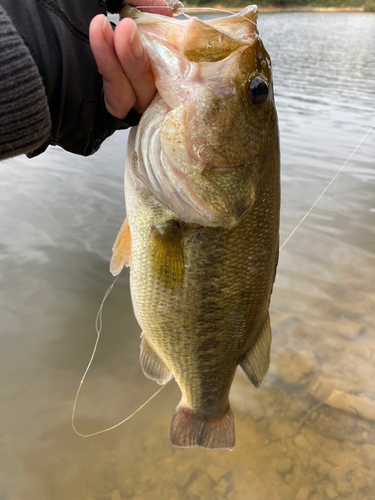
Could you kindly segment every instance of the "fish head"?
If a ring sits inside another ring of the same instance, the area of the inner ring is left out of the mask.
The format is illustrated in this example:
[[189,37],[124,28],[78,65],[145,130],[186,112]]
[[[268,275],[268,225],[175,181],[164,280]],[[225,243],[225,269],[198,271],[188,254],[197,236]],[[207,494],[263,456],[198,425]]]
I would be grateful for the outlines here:
[[254,168],[261,168],[262,162],[257,160],[264,146],[263,135],[268,132],[268,123],[274,108],[270,59],[260,38],[256,36],[248,43],[236,49],[223,59],[215,62],[207,62],[199,63],[198,87],[185,105],[186,115],[186,143],[192,156],[209,170],[224,171],[250,164]]
[[[257,32],[257,6],[250,6],[234,16],[207,21],[202,21],[194,17],[184,20],[180,20],[142,13],[128,8],[127,14],[135,16],[143,44],[148,52],[158,91],[167,109],[160,126],[160,137],[161,149],[169,166],[174,172],[173,185],[180,181],[180,206],[182,190],[201,217],[197,217],[189,207],[177,213],[183,220],[213,225],[234,226],[254,203],[258,179],[264,166],[263,155],[270,135],[277,135],[277,123],[273,94],[271,60]],[[169,197],[169,207],[176,212],[176,203],[171,202]]]

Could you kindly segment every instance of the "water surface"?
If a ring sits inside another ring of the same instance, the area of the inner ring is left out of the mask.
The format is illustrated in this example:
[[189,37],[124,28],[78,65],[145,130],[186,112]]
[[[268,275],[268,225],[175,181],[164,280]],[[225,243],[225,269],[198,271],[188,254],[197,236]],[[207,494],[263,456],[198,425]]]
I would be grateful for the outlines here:
[[[95,317],[103,295],[112,280],[108,268],[112,245],[124,217],[123,182],[126,132],[117,132],[92,158],[79,158],[54,147],[32,161],[22,156],[2,163],[0,173],[1,225],[0,274],[1,278],[0,383],[0,500],[144,500],[148,499],[319,500],[346,498],[357,500],[374,498],[375,484],[375,160],[375,133],[373,129],[303,225],[282,250],[271,307],[274,338],[270,374],[258,392],[238,373],[230,396],[236,422],[236,447],[234,452],[173,449],[169,442],[170,421],[180,393],[173,381],[132,421],[109,433],[89,439],[78,438],[69,426],[74,395],[95,343]],[[282,243],[375,122],[375,14],[279,13],[260,15],[261,34],[272,57],[282,150],[282,203],[281,238]],[[116,424],[153,394],[158,387],[143,376],[139,363],[139,328],[132,313],[127,270],[121,276],[105,306],[103,335],[77,409],[77,428],[86,434]]]

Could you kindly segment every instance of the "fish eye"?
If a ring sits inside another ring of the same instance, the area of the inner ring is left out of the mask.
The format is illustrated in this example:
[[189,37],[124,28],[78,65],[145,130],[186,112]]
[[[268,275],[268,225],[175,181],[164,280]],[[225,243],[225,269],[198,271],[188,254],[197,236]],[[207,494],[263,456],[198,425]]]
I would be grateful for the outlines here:
[[253,104],[258,105],[263,104],[267,99],[269,94],[269,90],[268,85],[264,79],[257,75],[250,83],[248,90],[248,94]]

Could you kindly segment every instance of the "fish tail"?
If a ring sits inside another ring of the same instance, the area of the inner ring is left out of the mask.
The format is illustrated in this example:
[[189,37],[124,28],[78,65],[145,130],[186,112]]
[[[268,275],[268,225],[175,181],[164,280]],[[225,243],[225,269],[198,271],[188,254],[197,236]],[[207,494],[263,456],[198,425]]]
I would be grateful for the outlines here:
[[183,400],[183,398],[178,406],[177,406],[172,419],[170,439],[173,446],[183,448],[196,447],[196,446],[208,449],[225,449],[234,450],[235,437],[234,418],[228,402],[228,408],[224,413],[214,416],[209,416],[199,415],[186,407]]

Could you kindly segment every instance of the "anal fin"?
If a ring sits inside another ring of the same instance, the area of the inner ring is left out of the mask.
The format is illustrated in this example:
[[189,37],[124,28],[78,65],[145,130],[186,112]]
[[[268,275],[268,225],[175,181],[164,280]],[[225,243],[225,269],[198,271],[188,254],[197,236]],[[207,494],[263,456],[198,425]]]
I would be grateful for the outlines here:
[[148,341],[145,335],[142,333],[141,337],[140,354],[140,360],[143,373],[150,379],[156,382],[161,385],[163,385],[169,381],[174,376],[157,353],[151,346]]
[[260,386],[268,371],[270,362],[271,334],[271,328],[269,314],[267,314],[267,318],[264,321],[261,332],[255,343],[253,344],[240,363],[240,365],[246,375],[256,388]]
[[110,264],[110,271],[113,276],[117,276],[125,265],[129,268],[131,261],[131,237],[130,230],[127,218],[126,218],[119,231],[112,249],[112,256]]
[[235,443],[235,432],[233,415],[229,405],[225,412],[216,416],[211,416],[199,415],[187,408],[182,399],[174,413],[172,421],[170,439],[173,446],[182,448],[199,447],[210,449],[226,449],[233,450]]

